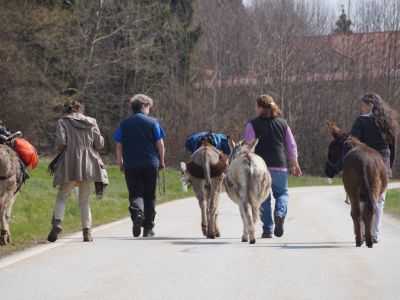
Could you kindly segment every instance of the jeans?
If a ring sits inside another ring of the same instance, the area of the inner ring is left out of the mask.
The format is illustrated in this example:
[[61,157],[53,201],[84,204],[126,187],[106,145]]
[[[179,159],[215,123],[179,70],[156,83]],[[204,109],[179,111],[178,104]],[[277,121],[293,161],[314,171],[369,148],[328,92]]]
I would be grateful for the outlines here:
[[143,227],[150,229],[154,227],[154,222],[156,211],[155,212],[156,198],[156,188],[158,168],[137,168],[133,169],[125,170],[125,178],[129,193],[129,201],[130,205],[129,209],[132,221],[134,221],[138,215],[142,215],[144,218]]
[[[278,171],[270,170],[271,177],[272,181],[272,193],[275,199],[275,203],[274,216],[278,216],[285,217],[287,213],[288,199],[289,199],[288,190],[288,173],[284,171]],[[260,218],[263,224],[263,232],[268,233],[272,233],[274,228],[274,223],[272,214],[271,203],[271,193],[263,203],[262,202],[260,213]]]

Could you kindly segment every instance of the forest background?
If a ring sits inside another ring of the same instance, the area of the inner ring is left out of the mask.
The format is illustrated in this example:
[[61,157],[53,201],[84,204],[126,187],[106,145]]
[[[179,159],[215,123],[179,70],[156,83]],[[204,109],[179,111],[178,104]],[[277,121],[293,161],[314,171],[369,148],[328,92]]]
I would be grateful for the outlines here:
[[[62,104],[67,99],[76,99],[84,103],[86,114],[96,118],[107,143],[102,153],[108,162],[114,162],[114,145],[112,137],[119,122],[130,114],[128,102],[135,93],[145,93],[155,99],[155,105],[151,112],[160,122],[166,133],[167,165],[175,165],[189,156],[184,147],[186,137],[194,132],[205,131],[223,132],[237,139],[242,137],[247,122],[254,117],[255,98],[262,93],[270,93],[281,108],[297,140],[300,164],[307,174],[322,175],[327,146],[331,138],[325,126],[327,119],[334,122],[345,130],[349,130],[354,119],[360,114],[357,99],[364,91],[376,91],[395,109],[400,110],[400,0],[359,0],[348,17],[345,11],[333,11],[320,0],[254,0],[245,6],[240,0],[90,0],[0,0],[0,118],[12,131],[21,130],[26,138],[34,144],[42,155],[53,155],[55,123],[62,114]],[[394,174],[400,175],[400,166],[397,162]]]

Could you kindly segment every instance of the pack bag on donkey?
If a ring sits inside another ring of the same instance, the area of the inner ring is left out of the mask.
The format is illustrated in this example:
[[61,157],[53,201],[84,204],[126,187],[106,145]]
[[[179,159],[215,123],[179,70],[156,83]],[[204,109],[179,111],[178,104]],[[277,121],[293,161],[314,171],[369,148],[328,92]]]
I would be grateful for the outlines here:
[[[219,159],[218,163],[210,167],[210,176],[215,177],[220,175],[225,172],[228,166],[228,156],[230,153],[230,148],[228,142],[228,138],[225,134],[219,133],[215,133],[202,132],[198,133],[194,133],[187,138],[185,145],[186,149],[192,153],[193,153],[202,146],[214,146],[218,150],[222,151],[219,155]],[[193,160],[188,160],[190,161],[186,162],[187,170],[191,176],[198,178],[203,179],[205,178],[204,171],[202,167],[196,164]]]

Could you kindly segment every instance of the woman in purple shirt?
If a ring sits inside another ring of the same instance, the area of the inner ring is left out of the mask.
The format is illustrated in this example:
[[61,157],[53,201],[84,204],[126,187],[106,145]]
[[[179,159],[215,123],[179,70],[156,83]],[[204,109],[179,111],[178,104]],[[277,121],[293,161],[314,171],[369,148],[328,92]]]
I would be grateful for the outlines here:
[[259,96],[256,100],[256,105],[255,110],[257,117],[247,124],[245,135],[245,141],[250,142],[258,137],[259,141],[255,149],[255,153],[263,158],[271,174],[272,182],[272,193],[275,199],[274,219],[272,218],[271,199],[271,195],[264,201],[261,207],[261,220],[263,224],[263,231],[262,238],[272,238],[272,231],[277,238],[283,236],[284,226],[284,221],[287,213],[288,199],[288,181],[286,157],[289,159],[292,173],[296,176],[302,175],[297,159],[297,146],[291,131],[285,119],[281,118],[282,113],[279,108],[270,95],[265,94]]

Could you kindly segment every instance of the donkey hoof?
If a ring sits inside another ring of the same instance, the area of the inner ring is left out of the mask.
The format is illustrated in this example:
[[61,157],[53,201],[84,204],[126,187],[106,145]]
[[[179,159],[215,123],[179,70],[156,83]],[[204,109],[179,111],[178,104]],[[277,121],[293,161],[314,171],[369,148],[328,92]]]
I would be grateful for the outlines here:
[[368,248],[372,248],[373,246],[372,240],[371,242],[367,242],[366,244]]
[[256,243],[256,239],[254,238],[249,240],[251,241],[248,243],[252,244],[255,244]]
[[217,232],[215,236],[219,238],[221,236],[220,233],[221,232]]
[[356,241],[356,247],[361,247],[363,243],[362,241]]
[[0,236],[0,245],[2,246],[7,245],[8,241],[9,241],[9,237],[5,236],[7,235],[4,235]]
[[208,232],[207,227],[202,227],[202,232],[204,237],[205,235],[207,237],[208,236]]
[[215,239],[215,235],[207,235],[207,238],[211,239]]
[[243,236],[241,241],[244,242],[248,243],[246,242],[248,242],[248,238],[245,238]]

